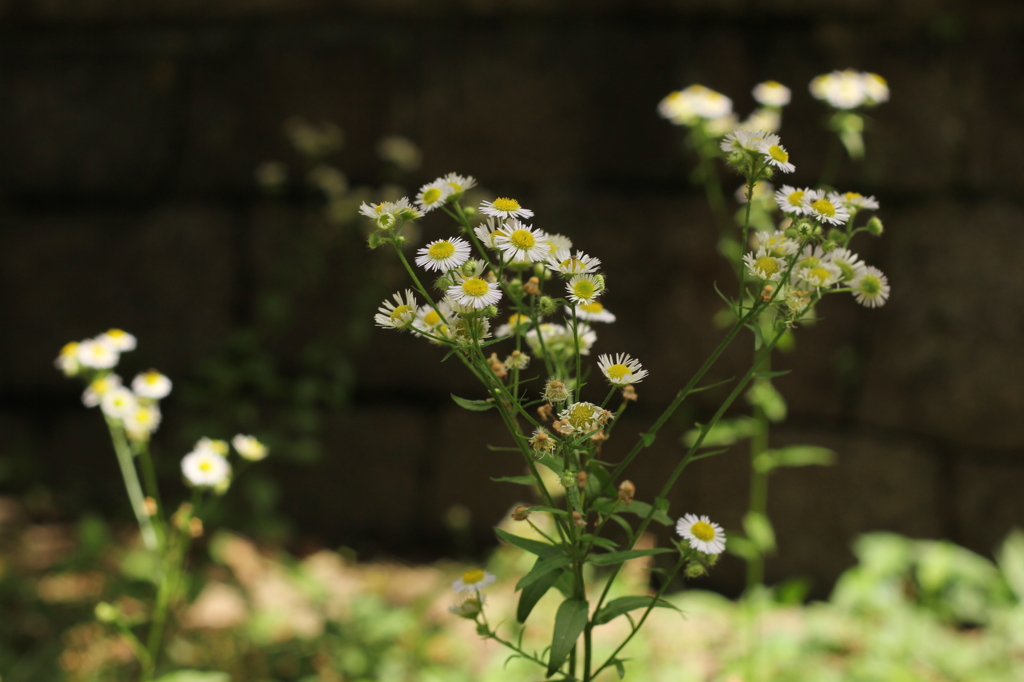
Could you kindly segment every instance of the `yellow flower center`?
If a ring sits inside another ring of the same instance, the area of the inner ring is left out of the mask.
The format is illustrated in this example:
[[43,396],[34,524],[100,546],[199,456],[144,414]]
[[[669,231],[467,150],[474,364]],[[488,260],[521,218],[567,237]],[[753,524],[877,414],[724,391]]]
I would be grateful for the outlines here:
[[783,163],[788,162],[789,156],[787,152],[780,146],[776,145],[771,145],[768,150],[769,155],[776,161]]
[[152,422],[152,416],[149,410],[143,408],[136,411],[135,418],[138,423],[143,426],[147,425]]
[[105,378],[100,378],[92,382],[91,387],[94,392],[99,395],[102,395],[108,391],[111,387],[111,383],[109,379]]
[[214,440],[210,442],[210,444],[213,450],[221,455],[228,455],[228,445],[226,441],[220,440]]
[[764,85],[769,88],[774,89],[782,87],[780,83],[772,80],[764,81]]
[[509,317],[508,324],[514,327],[530,322],[530,318],[528,316],[520,314],[514,314]]
[[440,199],[442,194],[441,190],[435,187],[426,190],[423,194],[422,200],[424,204],[432,204],[436,202]]
[[812,209],[819,214],[828,217],[833,217],[836,213],[835,206],[828,200],[823,198],[815,201],[811,204]]
[[787,197],[787,201],[794,206],[799,206],[806,192],[802,190],[798,190],[793,192]]
[[198,468],[203,472],[208,472],[212,470],[213,466],[212,462],[209,460],[203,460],[198,464]]
[[536,244],[536,240],[533,234],[526,230],[515,230],[509,237],[509,242],[517,248],[525,250],[530,249]]
[[862,195],[860,193],[852,192],[848,192],[843,196],[849,201],[853,201],[853,200],[862,198]]
[[579,308],[585,312],[597,314],[603,312],[604,309],[602,304],[598,302],[593,302],[580,305]]
[[155,384],[159,382],[161,378],[161,373],[154,371],[148,371],[144,376],[144,382],[150,385]]
[[853,267],[848,262],[836,260],[832,262],[839,267],[844,281],[848,281],[854,278],[855,273]]
[[880,293],[882,286],[880,279],[873,275],[867,275],[862,278],[859,289],[869,296],[874,296]]
[[428,326],[432,327],[438,324],[441,320],[441,316],[436,311],[432,310],[424,315],[423,322]]
[[584,279],[576,282],[573,286],[573,292],[578,298],[586,300],[592,298],[595,293],[595,285],[589,280]]
[[513,212],[520,209],[520,204],[516,200],[509,198],[497,198],[492,203],[493,208],[499,211]]
[[107,331],[107,336],[116,339],[124,337],[127,333],[122,330],[118,329],[111,329]]
[[713,540],[716,534],[714,528],[708,523],[703,521],[699,521],[693,524],[690,529],[693,535],[699,540],[706,542]]
[[60,354],[62,357],[66,357],[71,356],[76,354],[79,346],[79,342],[69,342],[61,349]]
[[615,364],[607,369],[607,376],[615,381],[621,381],[624,377],[633,375],[631,369],[623,364]]
[[803,267],[807,267],[811,268],[815,267],[820,263],[820,259],[814,256],[808,256],[801,261],[800,265]]
[[807,279],[818,282],[820,284],[822,284],[828,280],[831,273],[826,269],[822,267],[814,267],[807,272]]
[[487,282],[480,278],[470,278],[462,283],[462,289],[468,296],[478,297],[482,296],[488,292],[489,288]]
[[463,573],[462,578],[463,583],[469,585],[475,584],[484,580],[485,572],[480,569],[472,569]]
[[779,271],[779,264],[776,259],[768,256],[763,256],[754,260],[754,269],[763,273],[769,277],[775,274]]
[[390,315],[390,322],[393,324],[403,321],[403,318],[409,315],[413,310],[411,306],[402,304],[396,307]]
[[442,260],[450,258],[455,252],[455,247],[451,242],[445,241],[440,241],[428,247],[428,255],[431,259],[438,260]]
[[590,405],[580,403],[571,408],[568,419],[569,423],[576,429],[582,429],[588,425],[592,419],[592,410]]
[[448,186],[452,188],[453,194],[458,194],[462,192],[464,188],[460,184],[453,182],[447,182]]

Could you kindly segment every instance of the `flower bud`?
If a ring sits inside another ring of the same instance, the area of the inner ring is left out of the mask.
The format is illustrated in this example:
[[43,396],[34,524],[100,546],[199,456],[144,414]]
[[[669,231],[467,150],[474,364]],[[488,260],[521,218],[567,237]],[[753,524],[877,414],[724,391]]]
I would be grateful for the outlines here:
[[147,515],[151,516],[155,516],[158,512],[158,506],[156,501],[154,498],[147,496],[144,500],[144,504]]
[[546,403],[537,408],[537,412],[542,421],[550,421],[553,416],[553,407],[550,403]]
[[835,228],[831,228],[828,233],[828,239],[837,243],[845,240],[845,235],[842,231]]
[[546,275],[546,269],[544,265],[540,263],[536,263],[534,266],[534,272],[536,277],[540,278],[544,278]]
[[706,570],[702,564],[695,562],[687,564],[685,571],[688,578],[697,578],[706,574]]
[[880,236],[884,231],[883,225],[881,221],[876,217],[872,217],[866,225],[866,228],[869,233],[876,236]]
[[400,246],[404,245],[407,241],[405,237],[401,236],[398,236],[394,237],[393,242],[396,246]]
[[618,494],[619,500],[623,502],[626,506],[630,505],[634,498],[636,490],[635,486],[630,480],[624,480],[620,485],[618,489],[619,495]]
[[379,247],[382,241],[380,235],[375,232],[369,235],[367,240],[368,246],[371,250]]
[[472,206],[463,207],[463,213],[467,216],[472,216],[477,214],[477,209]]
[[585,471],[579,471],[576,476],[576,479],[578,487],[585,488],[588,477],[588,473]]
[[586,520],[583,515],[578,512],[574,511],[573,514],[573,520],[575,525],[578,526],[585,527],[587,524]]
[[762,301],[766,302],[770,301],[774,292],[774,285],[765,285],[762,290],[760,297]]
[[526,520],[528,518],[531,507],[528,505],[519,505],[513,512],[511,516],[513,520],[520,521]]
[[543,315],[550,315],[555,311],[557,306],[552,298],[548,296],[542,296],[538,301],[540,313]]
[[831,240],[826,240],[821,244],[821,248],[824,253],[830,253],[836,249],[838,245],[835,241]]
[[204,531],[202,520],[196,517],[192,517],[189,522],[189,533],[192,538],[198,538],[202,536]]
[[527,293],[533,295],[539,294],[540,290],[539,284],[540,280],[536,277],[531,277],[523,287],[523,290]]
[[472,259],[465,261],[461,267],[461,273],[467,277],[471,277],[476,274],[477,262]]
[[391,230],[397,223],[397,219],[393,214],[387,213],[381,213],[376,219],[377,227],[382,230]]
[[454,285],[454,281],[446,275],[445,275],[438,278],[435,282],[435,287],[440,291],[445,292],[449,288]]
[[484,317],[488,318],[492,318],[496,316],[498,312],[498,310],[496,306],[492,304],[485,307],[479,313]]
[[623,389],[622,393],[622,397],[624,401],[637,401],[638,396],[633,385],[626,385]]
[[567,489],[571,487],[576,484],[577,480],[576,476],[576,472],[566,470],[562,472],[560,479],[560,484],[562,487]]
[[484,623],[478,623],[477,628],[477,634],[481,636],[486,636],[489,634],[487,625]]
[[519,294],[524,290],[524,286],[522,280],[518,278],[514,278],[507,283],[507,287],[510,293],[518,297]]
[[550,402],[563,402],[569,398],[569,394],[568,390],[563,382],[556,380],[549,380],[545,387],[543,398]]

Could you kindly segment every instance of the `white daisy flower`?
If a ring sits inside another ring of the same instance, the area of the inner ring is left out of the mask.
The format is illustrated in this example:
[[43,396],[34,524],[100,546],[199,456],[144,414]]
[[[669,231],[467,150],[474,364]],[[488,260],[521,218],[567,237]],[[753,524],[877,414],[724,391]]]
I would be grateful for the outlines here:
[[233,437],[231,442],[235,449],[242,458],[251,461],[258,461],[264,459],[268,454],[268,448],[256,438],[250,435],[238,434]]
[[456,604],[450,605],[448,608],[449,612],[457,616],[468,619],[474,619],[481,613],[483,605],[486,603],[485,595],[481,593],[477,593]]
[[136,397],[129,389],[120,386],[112,388],[103,395],[100,401],[100,405],[101,409],[106,416],[116,419],[123,419],[131,413],[138,405]]
[[517,200],[511,198],[499,197],[492,202],[486,201],[482,202],[479,209],[482,214],[502,218],[528,218],[533,216],[534,212],[528,209],[522,208]]
[[866,197],[856,192],[848,192],[841,195],[841,201],[844,207],[852,212],[862,210],[879,210],[879,204],[874,196],[870,196]]
[[97,337],[97,340],[108,344],[117,351],[122,353],[134,350],[137,346],[137,340],[135,336],[120,329],[111,329]]
[[82,366],[94,369],[110,369],[118,364],[120,355],[118,350],[101,336],[96,338],[80,342],[77,347],[77,361]]
[[684,90],[689,96],[696,115],[705,119],[717,119],[725,117],[732,113],[732,100],[723,94],[700,85],[693,85]]
[[749,130],[737,129],[726,135],[720,143],[721,149],[727,153],[736,151],[761,153],[764,146],[778,145],[781,139],[777,136],[765,130]]
[[537,262],[545,260],[548,256],[551,248],[544,232],[522,223],[517,220],[512,220],[503,232],[494,237],[496,247],[503,252],[507,260],[514,262],[522,261]]
[[394,303],[389,300],[384,301],[374,318],[377,325],[384,327],[400,329],[409,326],[416,316],[417,304],[415,297],[411,289],[405,289],[403,300],[402,292],[398,292],[393,295]]
[[437,310],[427,304],[419,308],[412,326],[415,331],[435,335],[435,331],[444,326],[444,320],[452,318],[453,312],[449,306],[442,301],[438,303]]
[[74,376],[80,371],[81,365],[78,359],[79,342],[69,342],[63,346],[54,362],[55,367],[60,370],[67,376]]
[[453,307],[459,306],[475,310],[479,310],[489,305],[495,304],[501,299],[502,295],[498,284],[494,282],[489,282],[479,277],[470,277],[460,283],[448,288],[447,293],[453,303]]
[[442,273],[459,267],[468,260],[471,254],[471,245],[460,237],[454,237],[449,239],[436,240],[417,250],[415,263],[429,271],[434,270]]
[[421,187],[416,197],[416,203],[420,210],[425,214],[445,204],[448,198],[452,193],[452,188],[444,178],[439,178]]
[[878,269],[872,266],[867,266],[862,274],[851,283],[854,297],[858,303],[867,307],[879,307],[885,304],[890,294],[890,287],[887,277]]
[[597,272],[601,263],[600,259],[590,256],[578,249],[574,257],[569,250],[558,249],[551,253],[547,260],[549,269],[567,277],[583,274],[591,274]]
[[777,204],[784,213],[791,215],[802,215],[806,213],[807,209],[804,204],[803,200],[806,194],[809,190],[806,188],[800,189],[787,185],[783,185],[775,194],[775,199]]
[[739,127],[744,130],[749,131],[755,131],[760,130],[772,132],[777,132],[781,127],[781,115],[777,109],[767,108],[759,108],[752,112],[746,120],[740,123]]
[[795,274],[797,281],[804,283],[813,288],[826,288],[831,286],[840,281],[842,277],[842,270],[835,264],[823,259],[816,264],[797,268]]
[[847,110],[857,108],[866,102],[868,95],[862,74],[853,70],[837,71],[817,76],[810,84],[810,93],[817,99],[827,101],[833,108]]
[[570,433],[589,433],[602,426],[607,421],[608,413],[597,405],[587,402],[578,402],[569,405],[559,413],[559,420],[566,422]]
[[547,238],[552,248],[552,252],[560,250],[568,251],[572,249],[573,244],[570,238],[560,234],[554,234],[548,233]]
[[753,88],[752,93],[756,101],[762,105],[774,107],[782,107],[789,104],[791,99],[791,92],[789,88],[773,80],[769,80],[758,84]]
[[604,292],[605,288],[603,280],[596,276],[591,274],[579,274],[574,276],[566,283],[566,287],[570,300],[577,304],[594,302],[594,300]]
[[479,592],[495,582],[496,578],[494,575],[481,569],[471,569],[464,572],[460,578],[453,582],[452,587],[457,593],[468,592]]
[[488,319],[478,316],[463,317],[459,316],[450,318],[451,326],[443,331],[443,336],[450,337],[453,341],[460,342],[480,341],[491,337],[491,325]]
[[150,370],[147,372],[139,374],[133,379],[132,386],[132,390],[140,397],[155,400],[159,400],[164,398],[172,391],[172,383],[170,379],[156,370]]
[[115,374],[108,374],[93,380],[85,390],[82,396],[82,402],[87,407],[94,407],[99,405],[104,395],[114,389],[122,387],[122,381],[121,377]]
[[833,192],[826,194],[824,190],[808,190],[803,199],[806,215],[812,216],[823,222],[835,225],[841,225],[846,223],[850,217],[848,210],[843,206],[841,196]]
[[756,247],[765,249],[767,254],[779,258],[794,254],[798,247],[798,243],[788,238],[783,231],[777,230],[774,232],[760,231],[755,234]]
[[162,415],[157,403],[148,405],[138,405],[123,418],[124,427],[131,439],[137,441],[147,440],[149,436],[157,430],[162,420]]
[[825,258],[838,267],[841,272],[841,282],[851,282],[865,272],[867,266],[858,256],[848,249],[844,248],[836,248],[831,253],[826,254]]
[[675,531],[683,538],[687,540],[691,548],[706,554],[719,554],[724,551],[726,544],[726,539],[724,531],[717,523],[711,522],[708,516],[704,515],[699,517],[694,514],[687,514],[678,520]]
[[413,220],[422,216],[421,212],[411,206],[408,198],[404,197],[395,202],[386,201],[375,204],[368,204],[364,202],[360,207],[359,212],[363,215],[374,220],[378,228],[387,230],[394,227],[402,220]]
[[642,381],[648,374],[647,370],[642,369],[641,363],[627,354],[615,354],[614,361],[611,355],[603,354],[598,357],[598,366],[611,385],[620,387]]
[[503,337],[512,335],[517,331],[521,333],[527,329],[531,323],[531,319],[527,316],[522,314],[514,313],[509,318],[507,323],[500,326],[495,330],[495,334],[499,337]]
[[657,107],[659,115],[677,125],[691,125],[697,118],[696,110],[690,97],[683,91],[673,91],[663,98]]
[[196,444],[193,449],[197,451],[207,451],[225,457],[229,454],[229,446],[226,441],[218,439],[211,439],[207,437],[202,437]]
[[710,137],[721,137],[733,130],[739,128],[738,118],[734,113],[729,115],[704,121],[705,130]]
[[[563,358],[575,356],[575,342],[572,327],[549,323],[541,323],[539,327],[539,337],[537,328],[532,328],[523,336],[535,355],[542,355],[541,339],[543,341],[543,348],[553,355]],[[597,339],[597,335],[588,325],[581,323],[577,325],[578,350],[581,356],[589,355],[591,349]]]
[[754,253],[749,252],[745,255],[743,260],[749,274],[759,279],[767,281],[778,281],[782,276],[785,266],[785,262],[781,259],[769,254],[766,248],[762,247]]
[[477,182],[473,176],[462,176],[454,172],[446,175],[441,179],[450,187],[452,198],[458,198],[466,191],[476,186]]
[[[761,180],[755,183],[753,189],[753,199],[755,202],[768,199],[773,203],[774,186],[769,182]],[[737,188],[733,195],[738,203],[743,204],[747,202],[747,186],[744,184]]]
[[874,73],[861,73],[862,84],[866,94],[866,104],[873,105],[888,101],[889,97],[889,88],[886,79],[879,75]]
[[767,139],[762,143],[759,150],[764,156],[767,163],[777,168],[783,172],[790,173],[795,171],[795,166],[789,162],[789,153],[778,142],[777,136],[771,135],[777,140],[773,143],[769,143]]
[[474,232],[481,244],[493,250],[497,250],[497,246],[496,241],[497,237],[503,234],[507,234],[508,230],[506,223],[494,217],[489,217],[486,221],[474,228]]
[[222,485],[230,478],[232,468],[225,457],[208,449],[196,449],[185,456],[181,463],[182,472],[189,485],[195,487],[205,487],[214,488]]
[[[580,304],[575,309],[577,318],[585,321],[610,323],[615,322],[616,316],[599,302],[595,302]],[[571,317],[573,311],[568,307],[565,308],[567,316]]]
[[505,359],[504,364],[508,369],[513,370],[517,369],[522,370],[526,369],[530,363],[531,357],[525,353],[518,351],[514,351]]

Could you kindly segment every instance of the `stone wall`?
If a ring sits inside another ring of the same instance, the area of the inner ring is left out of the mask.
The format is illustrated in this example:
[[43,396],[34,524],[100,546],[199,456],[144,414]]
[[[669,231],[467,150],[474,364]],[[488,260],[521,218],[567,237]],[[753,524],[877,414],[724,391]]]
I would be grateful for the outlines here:
[[[657,117],[653,107],[670,90],[698,81],[732,96],[741,113],[753,106],[748,89],[761,79],[777,78],[795,89],[782,131],[803,183],[816,179],[830,139],[819,129],[823,111],[804,85],[819,72],[848,67],[877,71],[891,82],[893,101],[873,110],[866,163],[844,169],[839,185],[880,197],[887,234],[866,255],[890,276],[894,296],[876,312],[837,299],[823,306],[824,323],[799,333],[798,351],[779,360],[794,372],[778,382],[790,401],[791,418],[772,441],[826,444],[841,453],[837,467],[781,471],[772,481],[771,508],[782,550],[769,566],[769,580],[807,574],[824,586],[852,560],[847,545],[857,533],[884,528],[922,537],[947,537],[986,554],[1024,515],[1024,362],[1019,349],[1024,332],[1023,127],[1024,10],[1015,3],[818,1],[748,2],[473,0],[421,3],[410,0],[121,1],[7,0],[0,2],[0,272],[0,438],[9,462],[6,481],[23,492],[33,477],[72,508],[116,509],[120,484],[98,420],[82,413],[75,387],[51,368],[61,344],[118,325],[139,335],[138,370],[154,364],[186,386],[226,337],[254,316],[254,292],[271,276],[282,234],[305,226],[302,202],[293,195],[272,204],[254,187],[253,168],[266,159],[289,158],[280,123],[293,114],[340,124],[348,140],[338,161],[354,184],[374,185],[387,178],[374,146],[383,134],[403,134],[421,145],[425,163],[407,182],[408,190],[448,170],[469,173],[536,210],[538,227],[565,234],[604,260],[612,283],[605,302],[621,319],[601,337],[597,352],[629,351],[652,370],[636,407],[606,451],[624,450],[718,341],[709,320],[720,306],[711,282],[730,280],[714,250],[715,230],[701,193],[687,183],[692,159],[680,153],[678,131]],[[269,464],[282,489],[280,505],[304,536],[412,558],[451,550],[443,516],[456,503],[469,508],[477,538],[489,543],[488,529],[518,494],[486,477],[519,472],[517,460],[485,449],[495,439],[496,417],[459,411],[446,396],[472,394],[473,384],[435,351],[408,337],[363,329],[366,340],[352,346],[356,407],[323,412],[319,462]],[[355,242],[335,252],[318,291],[304,297],[294,330],[276,349],[284,356],[306,335],[350,335],[348,292],[368,278],[382,280],[381,291],[405,285],[402,274]],[[746,504],[745,454],[738,451],[696,465],[673,499],[672,510],[705,512],[736,528]],[[711,394],[695,401],[630,472],[641,497],[651,494],[680,453],[678,433],[713,407]],[[168,484],[189,432],[172,419],[161,435]],[[738,343],[715,370],[717,379],[741,372],[750,348]],[[724,565],[714,584],[731,590],[741,578],[736,561]],[[426,231],[446,230],[442,217],[430,217]],[[166,412],[189,413],[172,399]]]

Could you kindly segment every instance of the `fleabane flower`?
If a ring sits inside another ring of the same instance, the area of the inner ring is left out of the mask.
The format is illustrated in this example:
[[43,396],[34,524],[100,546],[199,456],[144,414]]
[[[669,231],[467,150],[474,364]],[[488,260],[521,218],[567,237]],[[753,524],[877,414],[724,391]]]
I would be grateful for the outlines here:
[[114,389],[122,387],[122,381],[121,377],[115,374],[108,374],[92,381],[83,392],[82,399],[83,404],[87,407],[94,407],[99,405],[104,395]]
[[857,277],[851,284],[854,297],[859,304],[872,308],[884,305],[890,295],[890,287],[887,277],[878,269],[872,266],[867,266],[864,272]]
[[530,329],[524,337],[535,355],[542,356],[544,352],[560,358],[567,358],[576,356],[576,341],[578,337],[578,351],[580,355],[589,355],[590,350],[597,339],[597,334],[588,325],[581,323],[577,325],[577,333],[575,339],[571,327],[549,323],[542,323],[538,327]]
[[568,251],[572,249],[573,243],[570,238],[564,235],[548,233],[547,238],[551,246],[553,252],[560,250]]
[[181,463],[182,473],[188,484],[193,487],[214,488],[219,487],[228,481],[231,474],[231,467],[225,457],[210,449],[203,448],[193,450],[184,457]]
[[841,203],[848,211],[855,212],[861,210],[878,210],[879,204],[874,196],[870,196],[866,197],[856,192],[846,192],[840,196]]
[[841,280],[842,273],[839,267],[833,263],[823,259],[815,264],[797,268],[795,272],[795,276],[797,280],[813,288],[827,288]]
[[416,256],[415,263],[429,271],[434,270],[442,273],[459,267],[468,260],[471,254],[471,245],[460,237],[454,237],[449,239],[436,240],[419,249]]
[[557,442],[545,428],[539,426],[533,433],[529,441],[532,449],[536,452],[538,457],[552,453],[557,446]]
[[460,307],[464,309],[479,310],[487,306],[495,304],[501,299],[502,295],[499,286],[496,282],[488,282],[480,276],[466,278],[459,283],[448,288],[446,292],[456,310]]
[[74,376],[80,371],[81,367],[78,357],[79,342],[69,342],[63,346],[54,362],[55,367],[63,372],[67,376]]
[[528,218],[534,215],[533,211],[522,207],[517,200],[505,197],[499,197],[492,201],[483,201],[480,206],[479,211],[486,215],[502,218]]
[[412,326],[415,331],[423,333],[434,334],[435,331],[444,326],[445,319],[449,319],[454,313],[449,306],[443,302],[439,302],[437,310],[429,305],[425,305],[419,308]]
[[766,248],[761,247],[754,253],[748,252],[744,257],[744,263],[747,268],[748,273],[757,278],[766,281],[778,281],[781,277],[785,268],[785,264],[783,260],[769,254]]
[[137,340],[135,336],[120,329],[113,328],[100,335],[96,340],[101,341],[106,343],[119,352],[126,352],[134,350],[137,346]]
[[403,296],[402,292],[398,292],[393,295],[394,303],[389,300],[385,300],[375,316],[376,324],[383,327],[399,329],[409,326],[415,318],[417,309],[417,303],[412,289],[406,289]]
[[78,344],[76,359],[81,366],[96,369],[109,369],[117,365],[119,361],[120,353],[114,346],[101,336],[96,338],[83,341]]
[[787,185],[783,185],[775,194],[775,199],[777,204],[784,213],[791,215],[804,215],[808,210],[802,201],[809,190],[805,188],[802,189]]
[[642,369],[641,363],[627,354],[615,354],[614,360],[611,355],[603,354],[598,357],[598,366],[611,385],[621,387],[641,381],[648,375],[647,370]]
[[395,202],[385,201],[374,204],[363,203],[358,212],[374,221],[378,228],[386,230],[394,228],[401,221],[413,220],[421,217],[422,213],[412,206],[405,196]]
[[496,578],[494,575],[481,569],[471,569],[464,572],[452,585],[453,589],[458,593],[467,592],[479,592],[495,582]]
[[605,287],[603,279],[591,274],[581,274],[573,276],[566,284],[566,287],[570,300],[577,304],[594,302],[604,291]]
[[517,220],[513,220],[505,225],[505,230],[495,236],[494,241],[497,248],[504,253],[506,260],[513,262],[519,262],[523,261],[536,262],[545,260],[548,256],[551,248],[544,232],[522,223]]
[[749,131],[755,131],[760,130],[772,132],[777,132],[781,127],[781,116],[778,109],[770,108],[758,108],[751,113],[748,118],[739,124],[739,128]]
[[208,451],[226,458],[229,452],[229,446],[226,441],[219,439],[211,439],[207,437],[202,437],[196,444],[193,449],[196,451]]
[[687,540],[691,548],[706,554],[719,554],[724,551],[726,544],[726,539],[724,531],[717,523],[712,522],[708,516],[704,515],[699,517],[694,514],[686,514],[676,523],[676,532],[683,538]]
[[151,370],[137,375],[132,382],[132,389],[138,397],[156,400],[164,399],[171,391],[172,387],[172,383],[170,379],[156,370]]
[[824,257],[840,269],[841,275],[840,281],[845,282],[851,282],[865,272],[867,266],[858,256],[848,249],[844,248],[836,248]]
[[591,274],[597,272],[601,263],[600,259],[590,256],[578,249],[574,256],[569,249],[558,249],[551,253],[547,260],[549,269],[560,274],[564,277],[570,277],[582,274]]
[[451,190],[450,197],[456,199],[460,197],[467,190],[476,186],[477,182],[473,176],[463,176],[453,172],[444,176],[441,180],[445,182]]
[[778,145],[781,139],[777,136],[765,130],[751,130],[737,129],[725,135],[720,144],[721,149],[726,153],[738,151],[743,152],[763,153],[762,148],[766,145]]
[[699,119],[712,120],[727,117],[732,113],[732,100],[726,96],[702,85],[694,84],[680,91],[675,91],[666,96],[658,105],[659,114],[675,124],[695,125]]
[[475,619],[479,616],[486,601],[483,593],[477,593],[462,600],[460,603],[451,605],[448,608],[449,612],[457,616],[471,620]]
[[568,433],[579,433],[583,434],[592,432],[604,425],[608,418],[608,413],[597,405],[587,402],[578,402],[569,405],[559,413],[559,418],[568,428]]
[[233,437],[231,442],[236,451],[243,458],[250,461],[258,461],[264,459],[268,454],[268,448],[256,438],[250,435],[238,434]]
[[522,332],[529,328],[532,320],[526,315],[517,313],[513,313],[505,324],[500,325],[495,332],[498,337],[502,337],[509,336],[517,332]]
[[100,401],[100,405],[101,409],[106,416],[116,419],[123,419],[135,409],[138,405],[136,397],[130,390],[121,386],[117,386],[105,392]]
[[790,173],[795,170],[795,166],[789,162],[789,154],[779,143],[777,136],[773,135],[774,141],[767,139],[761,143],[759,150],[764,156],[766,162],[783,172]]
[[780,258],[794,254],[798,247],[798,243],[787,237],[784,232],[779,229],[774,232],[760,231],[756,233],[755,240],[758,248],[764,248],[768,255]]
[[148,440],[149,436],[157,430],[162,420],[162,415],[157,403],[147,405],[137,405],[123,417],[124,427],[129,437],[135,441],[143,441]]
[[843,205],[840,194],[832,192],[827,194],[822,190],[808,190],[803,197],[805,214],[814,217],[823,222],[835,225],[841,225],[846,223],[850,217],[849,211]]
[[753,88],[752,93],[756,101],[762,105],[774,107],[782,107],[788,105],[791,99],[791,92],[789,88],[776,81],[770,80],[758,84]]
[[443,178],[440,178],[422,186],[416,196],[416,204],[421,212],[425,214],[445,204],[448,198],[452,193],[452,188]]
[[869,106],[888,101],[889,97],[889,88],[886,79],[879,75],[874,73],[861,73],[862,84],[866,94],[866,102]]
[[[616,321],[616,316],[610,311],[605,308],[600,302],[594,301],[595,302],[579,304],[575,308],[575,313],[578,319],[594,322],[612,323]],[[566,307],[566,314],[572,316],[572,309]]]
[[497,236],[508,233],[508,228],[504,222],[494,217],[489,217],[486,221],[474,228],[474,233],[483,246],[487,247],[493,250],[498,250],[496,242]]

